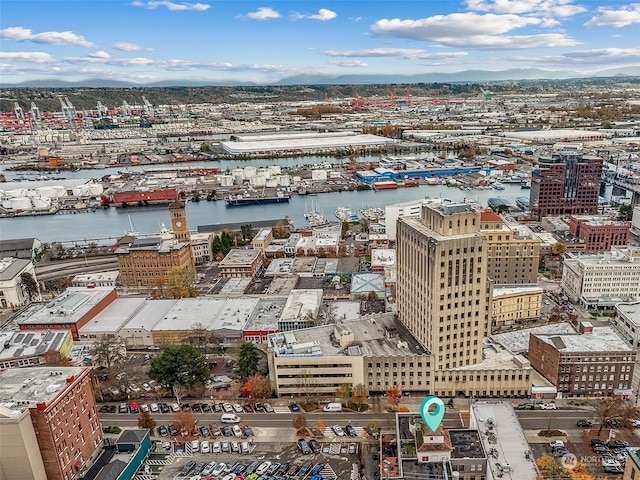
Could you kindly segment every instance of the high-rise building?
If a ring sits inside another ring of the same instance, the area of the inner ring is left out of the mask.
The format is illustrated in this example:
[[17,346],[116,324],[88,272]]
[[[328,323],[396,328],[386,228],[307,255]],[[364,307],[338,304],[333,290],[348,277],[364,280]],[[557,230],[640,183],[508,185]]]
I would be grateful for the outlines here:
[[533,170],[530,194],[530,207],[532,215],[538,219],[548,215],[597,214],[603,162],[602,158],[596,156],[584,155],[578,150],[564,150],[549,156],[538,157],[538,168]]
[[449,369],[482,362],[482,346],[484,337],[489,333],[491,298],[491,287],[487,273],[487,239],[480,231],[481,212],[477,205],[469,203],[451,203],[446,202],[424,205],[420,217],[400,217],[397,226],[397,306],[398,318],[412,333],[419,342],[433,355],[435,370]]

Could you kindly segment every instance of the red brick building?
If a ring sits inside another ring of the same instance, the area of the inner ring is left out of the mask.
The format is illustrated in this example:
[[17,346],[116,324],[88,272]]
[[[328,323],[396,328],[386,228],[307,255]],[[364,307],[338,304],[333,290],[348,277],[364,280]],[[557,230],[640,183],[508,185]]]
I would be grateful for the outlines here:
[[630,223],[611,219],[609,217],[595,216],[571,216],[569,224],[570,233],[579,239],[584,245],[584,251],[592,253],[603,252],[609,252],[612,246],[623,246],[628,244],[630,228]]
[[581,324],[580,333],[555,334],[530,333],[528,356],[532,366],[535,369],[556,386],[559,397],[602,396],[617,395],[627,397],[632,394],[633,371],[635,364],[636,352],[610,327],[593,328],[589,322]]
[[530,207],[532,215],[537,219],[551,215],[597,214],[603,161],[600,157],[584,155],[578,150],[565,150],[548,157],[538,157],[538,168],[533,170],[530,197]]
[[29,409],[31,421],[48,480],[73,480],[82,476],[84,468],[94,461],[104,440],[95,402],[89,367],[35,367],[27,369],[10,369],[1,376],[0,403],[10,404],[13,409]]
[[256,249],[232,249],[219,264],[221,277],[254,277],[258,271],[262,269],[264,256],[262,250]]

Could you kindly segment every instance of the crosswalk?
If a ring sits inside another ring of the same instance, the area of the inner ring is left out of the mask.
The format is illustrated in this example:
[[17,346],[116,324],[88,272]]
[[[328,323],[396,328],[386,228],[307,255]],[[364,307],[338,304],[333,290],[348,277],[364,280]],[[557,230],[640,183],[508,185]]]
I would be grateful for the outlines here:
[[274,412],[275,413],[282,414],[287,413],[291,413],[291,411],[288,407],[284,406],[273,406]]
[[[325,427],[323,431],[323,436],[326,437],[338,437],[331,427]],[[360,427],[357,426],[353,427],[356,433],[357,437],[363,437],[365,432],[364,427]],[[345,435],[344,437],[341,438],[347,439],[352,438]]]

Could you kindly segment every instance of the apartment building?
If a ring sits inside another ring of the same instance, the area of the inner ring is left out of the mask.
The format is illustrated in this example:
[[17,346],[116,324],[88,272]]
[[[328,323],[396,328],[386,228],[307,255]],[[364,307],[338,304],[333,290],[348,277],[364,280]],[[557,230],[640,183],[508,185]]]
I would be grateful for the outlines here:
[[491,211],[481,212],[481,223],[480,230],[487,238],[487,272],[494,285],[536,284],[540,257],[540,239],[534,235],[527,226],[506,223],[502,217]]
[[562,287],[568,297],[586,308],[596,308],[611,309],[619,302],[630,301],[640,298],[640,247],[626,246],[628,247],[612,247],[609,253],[601,254],[579,254],[567,253],[563,264]]
[[630,223],[616,220],[609,217],[603,216],[572,215],[569,220],[569,231],[573,235],[584,245],[584,251],[589,253],[606,252],[610,250],[612,246],[624,246],[628,244],[630,229]]
[[583,322],[577,332],[561,334],[530,333],[528,357],[533,367],[557,387],[558,397],[601,396],[630,396],[632,392],[633,372],[635,366],[636,350],[630,346],[610,327],[601,327],[595,328],[588,322]]
[[256,234],[252,240],[252,248],[255,249],[261,250],[264,256],[266,248],[270,245],[273,240],[272,228],[263,228]]
[[[27,369],[9,369],[0,376],[0,404],[22,416],[27,411],[32,422],[13,422],[0,416],[4,436],[6,426],[14,441],[0,450],[0,462],[7,477],[12,479],[29,478],[45,478],[40,475],[40,462],[43,466],[47,480],[71,480],[83,477],[85,467],[94,461],[102,444],[103,438],[100,421],[98,417],[89,368],[85,367],[34,367]],[[23,470],[34,472],[33,476],[24,476]],[[34,446],[39,450],[40,459],[35,455]],[[35,444],[31,443],[35,437]]]
[[478,205],[469,203],[452,203],[445,201],[424,205],[420,217],[402,217],[398,220],[397,261],[397,282],[396,289],[398,318],[424,347],[428,351],[434,355],[433,369],[437,370],[448,369],[482,362],[482,340],[489,332],[491,310],[491,285],[488,279],[487,264],[487,237],[480,232],[480,209]]
[[527,287],[521,286],[505,287],[493,287],[492,316],[492,332],[540,317],[544,292],[542,288],[531,286]]
[[603,158],[589,155],[584,155],[580,149],[564,149],[547,156],[538,157],[538,167],[532,171],[532,181],[530,195],[530,207],[532,215],[538,219],[550,215],[596,214],[598,209],[599,191],[603,165]]

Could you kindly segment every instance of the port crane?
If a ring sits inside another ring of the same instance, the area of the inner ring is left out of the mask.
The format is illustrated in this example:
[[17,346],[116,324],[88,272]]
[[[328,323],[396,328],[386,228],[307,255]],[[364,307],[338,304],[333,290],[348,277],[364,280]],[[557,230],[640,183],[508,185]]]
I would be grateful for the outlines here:
[[130,106],[126,101],[127,100],[123,100],[121,110],[122,108],[122,115],[125,117],[131,117],[132,113],[132,110]]
[[13,108],[14,114],[19,123],[24,124],[24,113],[22,108],[18,102],[14,102],[14,106]]
[[31,102],[31,107],[29,113],[30,121],[32,129],[38,129],[40,124],[41,118],[40,110],[39,109],[35,103],[36,102]]
[[65,97],[58,97],[62,108],[61,110],[63,115],[68,121],[69,125],[73,127],[74,120],[75,116],[75,108],[66,95]]
[[143,110],[144,114],[149,117],[153,117],[154,115],[154,111],[153,106],[144,95],[142,97],[144,105]]
[[101,118],[108,116],[108,111],[106,107],[99,101],[97,103],[97,109],[98,117]]

